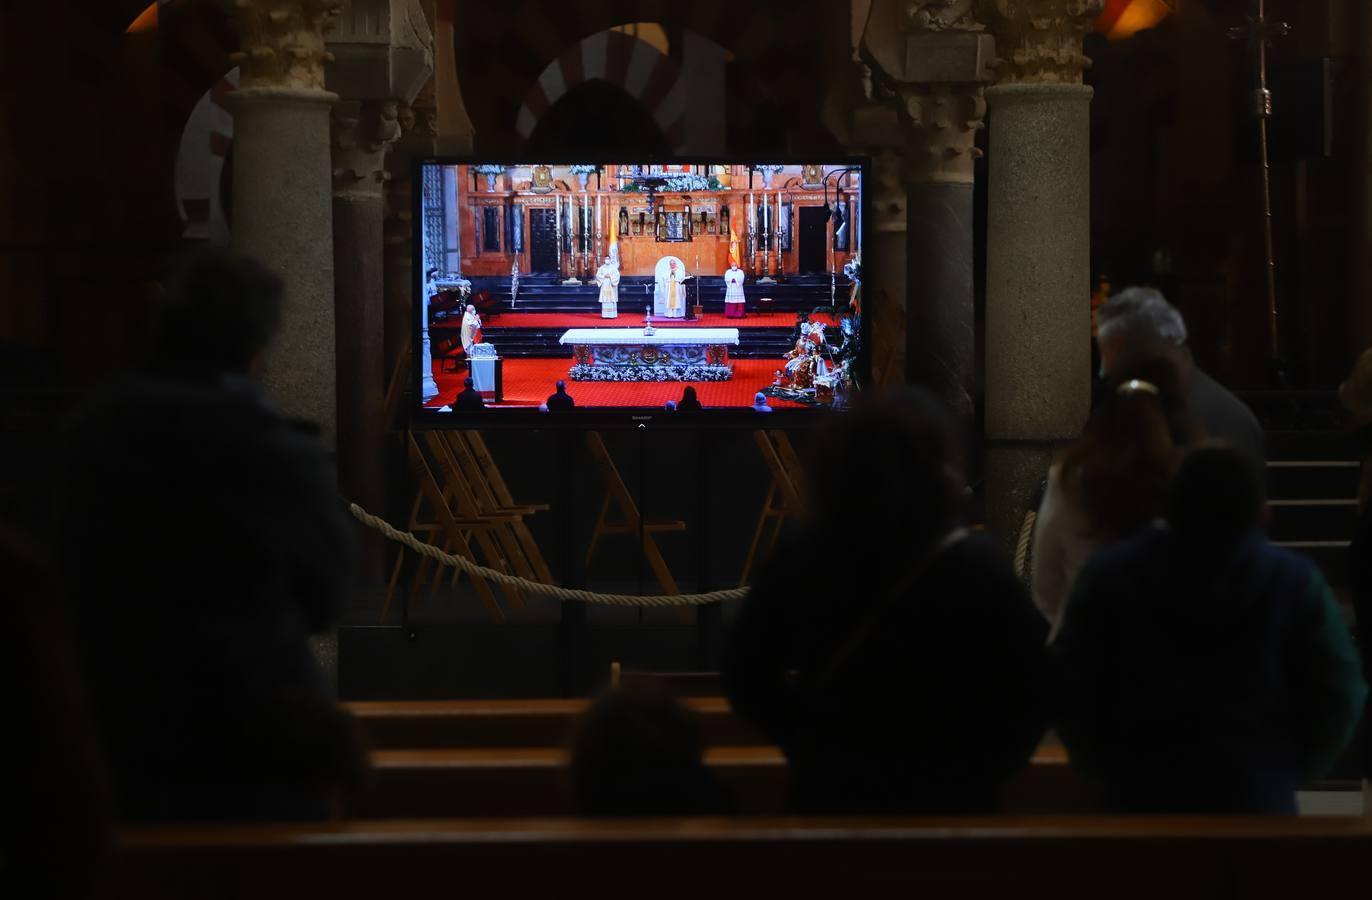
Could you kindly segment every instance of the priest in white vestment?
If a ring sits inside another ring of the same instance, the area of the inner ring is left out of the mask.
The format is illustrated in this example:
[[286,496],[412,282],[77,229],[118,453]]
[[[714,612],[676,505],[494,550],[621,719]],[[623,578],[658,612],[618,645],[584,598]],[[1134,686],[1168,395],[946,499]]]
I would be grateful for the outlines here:
[[675,257],[663,257],[656,266],[655,277],[654,315],[667,318],[684,319],[687,301],[684,281],[692,277],[687,273],[684,265]]
[[604,259],[604,263],[596,271],[595,280],[600,289],[599,300],[601,307],[601,318],[606,319],[617,319],[618,286],[620,281],[619,271],[611,256],[607,255]]
[[725,290],[724,304],[725,316],[729,318],[745,318],[745,296],[743,288],[744,278],[744,272],[736,263],[732,263],[724,274]]
[[481,327],[481,321],[473,305],[468,304],[463,316],[461,331],[461,342],[465,354],[470,358],[472,347],[478,340]]

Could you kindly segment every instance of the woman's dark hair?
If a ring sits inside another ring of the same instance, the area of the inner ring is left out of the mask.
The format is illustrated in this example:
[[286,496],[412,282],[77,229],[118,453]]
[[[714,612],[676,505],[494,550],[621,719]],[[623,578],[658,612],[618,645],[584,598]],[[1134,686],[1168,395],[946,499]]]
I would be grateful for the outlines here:
[[683,401],[688,399],[693,400],[697,399],[697,393],[694,387],[689,385],[684,388],[682,397]]
[[962,485],[955,463],[961,453],[950,418],[942,404],[927,390],[904,388],[863,395],[849,412],[831,414],[815,445],[807,478],[814,519],[823,526],[853,531],[860,545],[882,557],[888,547],[899,546],[901,559],[937,539],[959,520]]
[[245,371],[255,356],[267,347],[278,327],[284,298],[284,285],[280,278],[257,261],[217,251],[196,254],[172,277],[170,290],[158,315],[154,345],[154,367],[161,371],[179,374],[198,374]]
[[1187,404],[1186,365],[1179,351],[1160,347],[1121,359],[1105,386],[1104,400],[1094,409],[1080,438],[1062,455],[1060,475],[1065,492],[1085,511],[1092,536],[1108,540],[1125,537],[1160,515],[1179,450],[1191,442],[1194,433]]
[[1258,527],[1262,518],[1263,492],[1259,476],[1251,462],[1232,447],[1222,443],[1208,443],[1191,450],[1182,460],[1172,484],[1166,510],[1169,527],[1189,552],[1222,562],[1239,541]]
[[591,816],[703,815],[729,812],[727,795],[704,768],[704,741],[696,714],[679,703],[663,686],[636,683],[606,690],[597,696],[579,722],[572,739],[570,773],[578,812]]

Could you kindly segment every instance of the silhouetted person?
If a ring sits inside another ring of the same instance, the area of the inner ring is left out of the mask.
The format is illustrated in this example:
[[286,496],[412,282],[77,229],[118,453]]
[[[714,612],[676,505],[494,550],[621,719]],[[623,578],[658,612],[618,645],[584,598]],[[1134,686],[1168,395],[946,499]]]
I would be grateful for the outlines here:
[[25,539],[0,529],[0,611],[6,626],[0,630],[0,685],[5,694],[7,739],[0,743],[0,796],[4,797],[0,845],[0,897],[65,898],[89,896],[108,842],[113,810],[106,775],[66,617],[58,599],[56,586],[41,558]]
[[475,389],[473,377],[466,377],[463,382],[464,388],[457,396],[453,405],[455,411],[465,412],[485,409],[485,402],[481,394]]
[[1131,811],[1239,813],[1295,813],[1295,792],[1307,778],[1322,776],[1347,744],[1366,695],[1355,650],[1334,597],[1317,568],[1308,559],[1270,544],[1259,531],[1263,502],[1259,480],[1244,452],[1213,444],[1190,452],[1175,477],[1165,524],[1098,552],[1081,571],[1053,650],[1060,660],[1062,689],[1059,728],[1077,768],[1100,779],[1109,807]]
[[1174,469],[1194,433],[1186,403],[1189,392],[1179,350],[1159,346],[1152,351],[1118,361],[1105,385],[1105,395],[1092,412],[1081,437],[1066,449],[1051,468],[1034,529],[1031,582],[1035,603],[1053,627],[1057,626],[1078,570],[1097,548],[1131,536],[1161,515]]
[[1266,440],[1262,427],[1251,410],[1237,397],[1195,365],[1187,346],[1188,332],[1181,314],[1155,288],[1131,287],[1113,296],[1096,310],[1096,323],[1101,362],[1101,377],[1107,379],[1116,374],[1113,367],[1122,358],[1149,352],[1159,345],[1178,349],[1187,371],[1183,374],[1188,387],[1187,407],[1203,435],[1226,442],[1247,456],[1265,484]]
[[683,391],[682,397],[676,406],[677,411],[682,412],[694,412],[702,410],[702,406],[698,398],[696,389],[692,386],[686,386]]
[[637,684],[602,690],[579,721],[572,741],[571,776],[577,811],[584,816],[655,816],[718,815],[732,812],[732,801],[703,764],[704,744],[696,713],[682,705],[661,686]]
[[723,661],[724,688],[735,710],[783,748],[791,768],[793,806],[804,812],[890,813],[975,811],[995,808],[1001,785],[1027,762],[1044,730],[1045,624],[995,541],[963,530],[958,519],[964,485],[952,462],[959,456],[945,412],[932,394],[910,390],[870,398],[827,424],[807,482],[813,513],[803,534],[777,548],[741,609]]
[[280,318],[284,290],[279,279],[253,261],[213,254],[191,260],[162,311],[154,364],[146,374],[122,380],[91,399],[72,426],[57,536],[66,595],[119,810],[126,818],[142,820],[319,817],[335,811],[344,785],[356,777],[361,762],[348,719],[338,710],[307,640],[336,626],[354,554],[354,536],[316,428],[287,420],[274,409],[255,379]]
[[555,392],[547,399],[546,404],[548,411],[553,412],[569,411],[575,408],[575,401],[567,392],[567,386],[565,380],[557,380],[555,388]]
[[[1361,354],[1349,376],[1340,386],[1338,393],[1341,404],[1349,415],[1356,434],[1362,459],[1357,511],[1347,558],[1349,586],[1360,638],[1359,642],[1365,680],[1372,684],[1372,349]],[[1364,778],[1372,780],[1372,697],[1366,704],[1363,729],[1362,764]]]

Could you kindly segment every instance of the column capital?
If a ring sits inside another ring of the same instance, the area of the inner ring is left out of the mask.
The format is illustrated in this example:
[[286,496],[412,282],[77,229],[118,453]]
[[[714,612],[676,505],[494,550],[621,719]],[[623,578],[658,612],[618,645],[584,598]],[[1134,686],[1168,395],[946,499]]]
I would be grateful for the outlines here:
[[381,187],[387,176],[385,161],[387,152],[401,136],[398,101],[345,101],[334,106],[331,124],[333,151],[333,183],[335,196],[351,196],[381,198]]
[[1092,63],[1083,53],[1084,37],[1104,7],[1104,0],[980,0],[980,12],[996,36],[999,59],[995,61],[998,83],[1081,84],[1083,73]]
[[286,88],[300,90],[323,90],[325,85],[324,65],[334,59],[325,46],[324,33],[334,24],[343,6],[343,0],[220,0],[236,23],[241,37],[242,49],[230,55],[230,60],[241,67],[241,89]]

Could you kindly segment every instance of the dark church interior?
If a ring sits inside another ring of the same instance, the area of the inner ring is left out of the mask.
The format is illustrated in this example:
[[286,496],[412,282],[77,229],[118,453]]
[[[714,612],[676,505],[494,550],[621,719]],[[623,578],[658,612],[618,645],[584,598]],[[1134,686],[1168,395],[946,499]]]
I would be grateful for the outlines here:
[[10,701],[1,767],[0,897],[125,898],[709,897],[1366,897],[1372,878],[1372,540],[1372,3],[1355,0],[29,0],[0,9],[0,584],[7,615],[0,665]]

